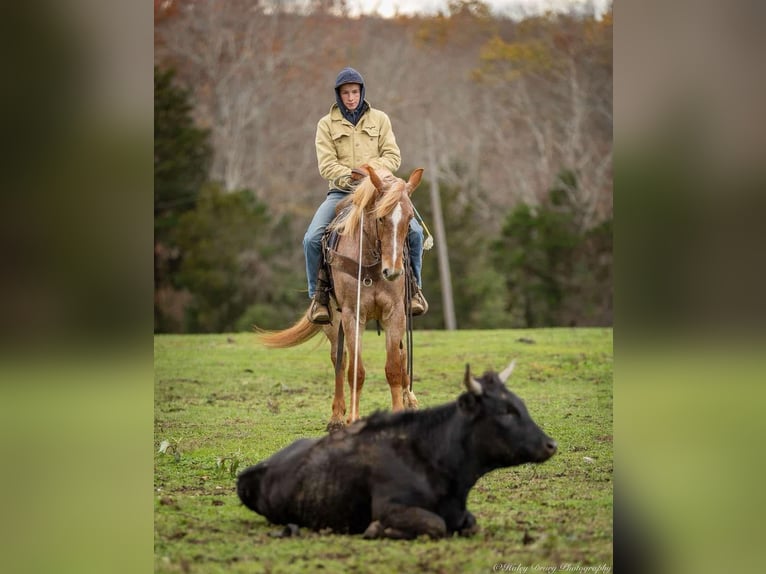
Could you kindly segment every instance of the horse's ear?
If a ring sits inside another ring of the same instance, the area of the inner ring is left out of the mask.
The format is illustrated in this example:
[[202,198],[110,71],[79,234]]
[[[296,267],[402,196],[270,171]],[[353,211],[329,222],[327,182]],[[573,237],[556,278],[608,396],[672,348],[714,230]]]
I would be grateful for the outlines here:
[[420,183],[424,169],[419,167],[418,169],[414,170],[410,176],[408,182],[408,193],[411,195],[413,191],[417,188]]
[[371,181],[376,189],[382,190],[383,186],[382,182],[377,174],[372,167],[367,164],[361,166],[369,172],[369,176]]

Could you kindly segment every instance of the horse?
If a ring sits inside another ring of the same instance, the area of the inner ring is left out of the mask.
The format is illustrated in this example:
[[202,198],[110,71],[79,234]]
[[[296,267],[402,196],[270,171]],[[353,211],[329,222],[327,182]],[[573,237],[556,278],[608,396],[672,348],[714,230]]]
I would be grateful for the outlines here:
[[[405,271],[405,247],[409,224],[415,212],[410,196],[419,185],[423,172],[422,168],[415,169],[406,182],[384,169],[376,170],[366,164],[361,170],[369,174],[361,180],[352,194],[338,205],[335,218],[329,227],[338,233],[337,246],[328,252],[331,280],[334,290],[331,300],[332,320],[328,325],[313,324],[308,319],[308,310],[293,326],[281,331],[260,331],[260,343],[269,348],[285,348],[301,345],[322,330],[330,342],[331,359],[335,370],[335,387],[331,418],[327,426],[329,433],[340,429],[358,419],[360,397],[365,378],[365,370],[362,360],[362,334],[368,321],[377,320],[385,332],[386,352],[385,374],[391,392],[392,410],[417,409],[417,399],[410,388],[410,380],[407,370],[407,350],[403,342],[406,326],[405,295],[407,278]],[[349,355],[355,360],[348,365],[347,378],[351,394],[350,413],[345,419],[344,377]],[[345,335],[345,346],[339,357],[340,332],[341,326]]]

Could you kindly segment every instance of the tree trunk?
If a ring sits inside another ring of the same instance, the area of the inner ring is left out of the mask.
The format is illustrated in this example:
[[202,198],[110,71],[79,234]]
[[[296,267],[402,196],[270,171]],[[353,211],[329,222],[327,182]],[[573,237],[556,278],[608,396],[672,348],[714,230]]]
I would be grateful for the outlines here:
[[448,249],[440,199],[438,181],[439,180],[432,125],[429,117],[426,121],[426,141],[430,174],[429,179],[431,183],[430,191],[434,223],[435,241],[437,250],[445,326],[446,330],[456,330],[456,323],[448,254]]

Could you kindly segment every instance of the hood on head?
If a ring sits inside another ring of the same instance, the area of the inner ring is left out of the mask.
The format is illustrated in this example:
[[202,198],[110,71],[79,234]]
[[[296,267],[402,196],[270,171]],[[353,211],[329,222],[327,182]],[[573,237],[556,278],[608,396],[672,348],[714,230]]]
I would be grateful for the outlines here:
[[343,84],[352,83],[360,84],[360,106],[356,109],[360,110],[363,106],[365,99],[365,85],[362,75],[356,70],[350,67],[345,67],[337,76],[335,84],[336,102],[341,111],[345,111],[342,101],[339,94],[339,89]]

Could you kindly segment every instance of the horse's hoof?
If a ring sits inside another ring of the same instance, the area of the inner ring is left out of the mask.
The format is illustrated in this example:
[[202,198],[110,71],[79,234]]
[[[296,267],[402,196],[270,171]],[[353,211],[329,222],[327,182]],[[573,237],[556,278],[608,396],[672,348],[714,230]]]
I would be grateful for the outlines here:
[[403,405],[405,409],[417,410],[419,407],[417,399],[414,393],[406,390],[403,394]]
[[327,425],[326,429],[328,433],[332,433],[343,430],[346,425],[341,421],[335,420],[331,420]]

